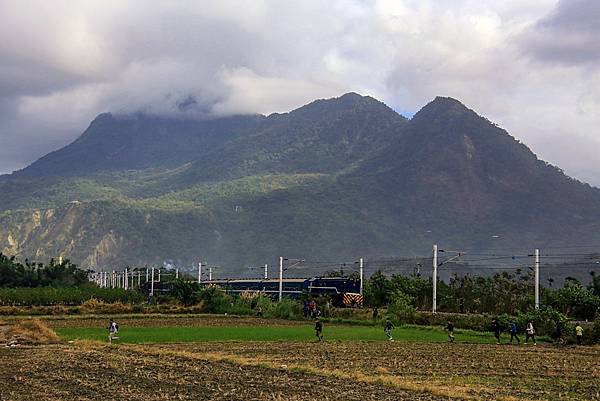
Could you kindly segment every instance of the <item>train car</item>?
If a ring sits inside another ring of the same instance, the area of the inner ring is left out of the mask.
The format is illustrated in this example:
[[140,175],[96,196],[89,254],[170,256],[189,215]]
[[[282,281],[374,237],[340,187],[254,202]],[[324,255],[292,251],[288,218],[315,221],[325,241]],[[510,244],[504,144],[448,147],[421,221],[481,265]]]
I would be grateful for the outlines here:
[[[333,306],[362,306],[363,298],[360,292],[360,281],[354,279],[334,277],[335,278],[314,277],[309,279],[303,278],[286,278],[282,280],[282,296],[295,299],[299,299],[304,294],[314,297],[323,296],[330,296]],[[277,298],[279,293],[279,279],[275,278],[267,279],[261,278],[259,279],[220,279],[202,282],[203,285],[215,285],[220,287],[228,293],[238,295],[245,292],[259,292]],[[167,294],[172,291],[174,285],[170,282],[154,282],[154,294]],[[143,283],[141,287],[142,291],[150,293],[150,283]]]
[[[279,291],[279,279],[266,279],[222,279],[203,282],[206,285],[217,285],[223,288],[229,293],[237,294],[250,291],[255,291],[274,296],[278,295]],[[299,299],[305,289],[306,279],[300,278],[290,278],[282,280],[282,292],[283,296]]]

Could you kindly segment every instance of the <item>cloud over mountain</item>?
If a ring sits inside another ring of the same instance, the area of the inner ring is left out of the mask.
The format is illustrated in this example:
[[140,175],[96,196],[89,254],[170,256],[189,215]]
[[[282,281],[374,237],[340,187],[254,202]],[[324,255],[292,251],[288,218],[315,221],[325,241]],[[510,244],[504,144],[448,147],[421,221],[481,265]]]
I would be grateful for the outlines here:
[[73,140],[94,116],[105,111],[129,113],[139,111],[161,115],[194,117],[286,111],[316,98],[329,97],[352,90],[373,95],[401,112],[414,113],[423,103],[439,94],[457,97],[472,105],[531,145],[542,157],[563,167],[573,175],[600,185],[600,161],[590,155],[600,144],[594,130],[599,124],[600,77],[598,64],[598,29],[593,22],[599,8],[594,1],[557,1],[549,0],[492,2],[380,1],[367,3],[357,1],[309,2],[260,1],[244,3],[230,1],[208,2],[133,2],[3,1],[0,7],[0,78],[0,173],[20,168],[46,153]]

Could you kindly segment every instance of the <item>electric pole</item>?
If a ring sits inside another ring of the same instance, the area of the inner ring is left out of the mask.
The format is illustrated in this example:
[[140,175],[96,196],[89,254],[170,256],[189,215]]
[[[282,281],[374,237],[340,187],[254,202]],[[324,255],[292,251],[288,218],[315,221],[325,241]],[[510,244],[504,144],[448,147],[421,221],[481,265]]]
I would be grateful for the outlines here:
[[363,295],[363,269],[364,265],[363,262],[363,258],[360,258],[359,261],[360,282],[360,294]]
[[283,285],[283,258],[284,257],[280,256],[279,261],[279,298],[278,296],[279,301],[280,303],[282,299]]
[[437,269],[438,265],[437,261],[438,255],[438,248],[437,244],[433,244],[433,273],[432,282],[433,288],[432,309],[432,313],[436,314],[437,304]]
[[539,249],[535,249],[535,254],[534,252],[535,258],[535,309],[539,309],[539,302],[540,304],[539,295],[539,270],[540,264],[539,253]]

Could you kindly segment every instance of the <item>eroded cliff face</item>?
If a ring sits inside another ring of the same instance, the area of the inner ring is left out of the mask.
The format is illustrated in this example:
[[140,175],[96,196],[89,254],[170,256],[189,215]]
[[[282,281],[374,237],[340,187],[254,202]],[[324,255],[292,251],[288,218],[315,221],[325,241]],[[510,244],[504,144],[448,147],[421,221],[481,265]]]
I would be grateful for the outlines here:
[[95,213],[86,205],[78,202],[73,202],[58,208],[13,211],[0,214],[0,251],[8,255],[15,255],[20,258],[39,259],[46,259],[59,257],[68,258],[83,265],[83,267],[94,267],[101,266],[107,261],[118,255],[123,239],[110,229],[98,229],[98,224],[94,220]]
[[147,209],[106,202],[72,202],[56,208],[9,211],[0,213],[0,252],[23,259],[47,261],[51,258],[61,257],[70,260],[85,269],[106,269],[155,263],[161,264],[165,260],[178,260],[185,263],[193,261],[199,255],[206,255],[201,248],[207,247],[216,240],[211,233],[216,229],[211,218],[202,211],[167,211],[156,209]]

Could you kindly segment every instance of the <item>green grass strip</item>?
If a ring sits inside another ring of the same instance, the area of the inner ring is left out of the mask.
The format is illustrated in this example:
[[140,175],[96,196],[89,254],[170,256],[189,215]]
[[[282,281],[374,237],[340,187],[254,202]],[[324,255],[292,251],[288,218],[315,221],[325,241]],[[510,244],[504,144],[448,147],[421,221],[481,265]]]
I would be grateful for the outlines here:
[[[206,327],[131,327],[121,326],[119,333],[119,342],[139,344],[144,343],[206,342],[215,341],[314,341],[315,337],[312,325],[300,326],[228,326]],[[326,325],[324,329],[324,337],[326,341],[388,341],[381,327],[349,326],[342,326]],[[428,342],[447,342],[446,332],[438,328],[405,326],[394,330],[395,341]],[[106,341],[108,337],[107,329],[96,327],[86,327],[84,328],[57,328],[56,332],[64,340],[87,339]],[[468,331],[455,331],[456,342],[481,343],[495,343],[492,334]]]

